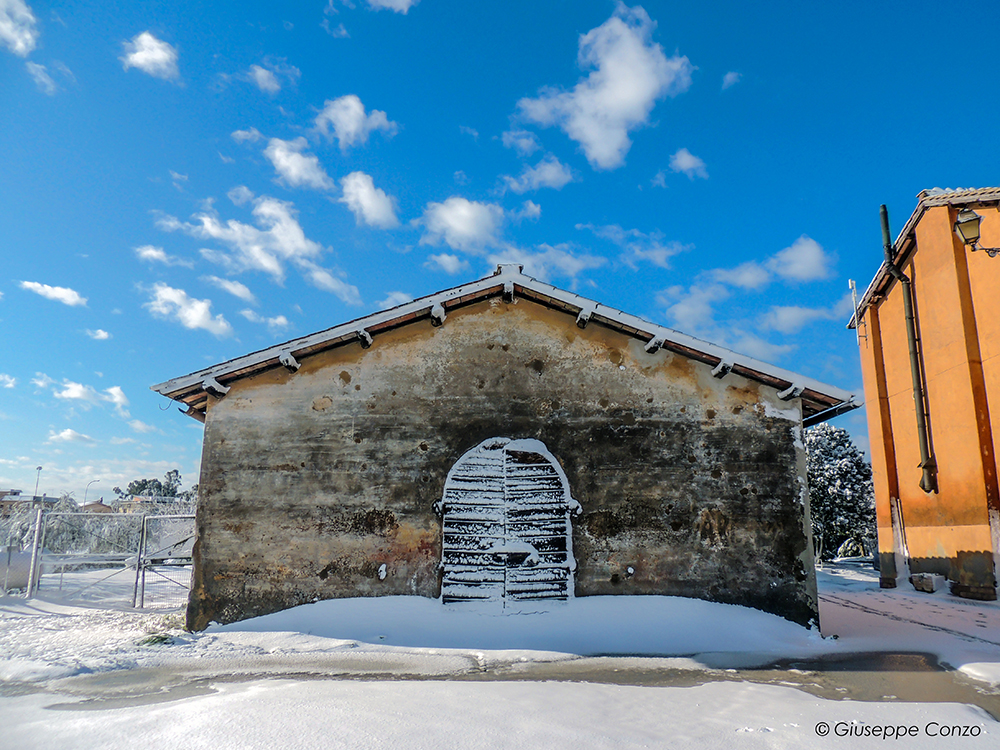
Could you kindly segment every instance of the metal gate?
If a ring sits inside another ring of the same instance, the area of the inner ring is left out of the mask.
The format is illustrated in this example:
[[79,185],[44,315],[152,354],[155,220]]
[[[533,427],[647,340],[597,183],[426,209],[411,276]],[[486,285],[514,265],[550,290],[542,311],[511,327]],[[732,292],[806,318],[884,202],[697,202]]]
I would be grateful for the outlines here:
[[449,473],[438,510],[442,515],[442,599],[445,603],[459,601],[498,601],[505,607],[513,601],[562,600],[572,597],[575,562],[572,551],[571,516],[580,512],[580,506],[571,496],[566,476],[555,458],[540,441],[528,439],[490,438],[463,455]]

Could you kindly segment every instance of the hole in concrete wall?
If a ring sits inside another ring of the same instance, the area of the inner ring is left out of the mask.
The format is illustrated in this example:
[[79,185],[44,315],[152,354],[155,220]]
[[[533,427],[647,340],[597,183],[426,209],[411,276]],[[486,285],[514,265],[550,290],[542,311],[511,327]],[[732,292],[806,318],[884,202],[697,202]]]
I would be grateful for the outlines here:
[[539,359],[534,359],[525,365],[539,375],[543,374],[544,368],[544,362]]
[[430,448],[426,442],[421,442],[419,445],[419,449],[422,451],[426,451]]
[[442,601],[502,601],[505,607],[511,602],[527,600],[566,599],[573,596],[573,573],[575,564],[572,553],[571,516],[580,506],[571,498],[567,479],[557,461],[540,441],[490,438],[463,455],[452,468],[446,480],[442,501]]
[[349,372],[345,371],[341,371],[339,375],[339,379],[341,380],[344,385],[351,383],[352,378]]
[[716,415],[716,411],[713,409],[709,409],[706,411],[706,415],[709,420],[713,420]]

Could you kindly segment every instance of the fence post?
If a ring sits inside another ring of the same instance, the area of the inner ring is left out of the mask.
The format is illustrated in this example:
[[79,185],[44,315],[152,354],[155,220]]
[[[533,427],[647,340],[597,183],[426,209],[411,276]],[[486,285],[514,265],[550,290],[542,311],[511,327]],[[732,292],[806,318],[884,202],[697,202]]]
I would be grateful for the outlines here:
[[143,514],[142,518],[139,544],[136,559],[136,575],[133,593],[132,607],[135,608],[139,597],[140,575],[143,575],[143,597],[144,595],[144,569],[145,567],[144,560],[146,537],[146,520],[147,516]]
[[37,586],[40,546],[42,534],[42,527],[44,508],[38,508],[36,512],[35,526],[29,572],[27,585],[25,593],[25,598],[31,598]]

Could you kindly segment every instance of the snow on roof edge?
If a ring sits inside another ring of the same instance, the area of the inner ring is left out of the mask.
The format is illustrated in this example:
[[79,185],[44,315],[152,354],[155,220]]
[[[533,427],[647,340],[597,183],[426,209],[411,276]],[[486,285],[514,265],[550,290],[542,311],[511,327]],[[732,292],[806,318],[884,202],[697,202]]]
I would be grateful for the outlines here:
[[[841,404],[857,400],[854,394],[819,381],[767,363],[610,307],[523,274],[521,265],[501,264],[493,275],[416,299],[410,302],[248,354],[151,386],[151,390],[173,399],[184,394],[210,380],[225,380],[237,372],[273,361],[276,365],[283,355],[295,353],[320,345],[353,336],[369,328],[390,324],[396,321],[425,319],[438,304],[447,309],[447,302],[465,297],[504,289],[508,284],[515,285],[539,295],[617,323],[625,328],[632,328],[649,336],[648,340],[659,338],[676,345],[717,359],[730,365],[738,366],[838,400]],[[232,382],[253,373],[231,377],[225,382]]]

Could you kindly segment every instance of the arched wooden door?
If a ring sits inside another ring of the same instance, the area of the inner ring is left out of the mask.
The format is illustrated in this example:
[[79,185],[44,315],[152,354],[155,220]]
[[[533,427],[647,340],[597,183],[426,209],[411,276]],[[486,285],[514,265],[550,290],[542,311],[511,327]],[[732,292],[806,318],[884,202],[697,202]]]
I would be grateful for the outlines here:
[[579,504],[572,499],[565,473],[541,441],[528,439],[490,438],[463,455],[448,474],[439,510],[442,515],[442,599],[445,603],[457,601],[502,601],[505,607],[510,602],[547,599],[562,600],[572,597],[575,562],[572,551],[571,516],[581,510]]

